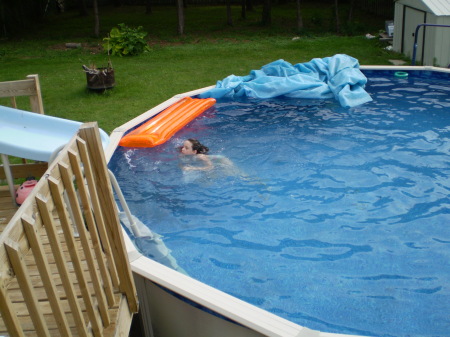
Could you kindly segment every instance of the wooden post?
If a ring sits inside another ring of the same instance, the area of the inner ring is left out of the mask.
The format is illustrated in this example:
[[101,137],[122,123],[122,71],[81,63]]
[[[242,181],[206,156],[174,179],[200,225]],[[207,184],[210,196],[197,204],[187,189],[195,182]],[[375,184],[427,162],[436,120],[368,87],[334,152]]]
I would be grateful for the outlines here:
[[14,311],[12,303],[7,293],[5,285],[3,281],[3,277],[0,277],[0,311],[3,320],[8,331],[12,336],[22,337],[26,336],[24,334],[17,316]]
[[12,265],[18,281],[21,286],[21,290],[37,334],[39,336],[45,337],[50,336],[42,311],[40,309],[36,294],[35,294],[31,279],[29,275],[21,253],[20,251],[19,244],[8,238],[5,242],[5,247],[7,251],[11,264]]
[[37,196],[36,201],[42,221],[45,226],[47,234],[55,261],[69,304],[79,336],[87,337],[88,333],[86,327],[87,325],[84,320],[83,314],[78,301],[72,280],[67,266],[68,264],[65,257],[60,243],[58,237],[57,229],[54,222],[48,202],[41,197],[43,196]]
[[[64,186],[64,189],[68,196],[69,205],[72,211],[83,249],[91,278],[93,284],[96,297],[104,328],[110,325],[110,318],[108,314],[108,308],[105,297],[104,290],[101,285],[100,276],[96,269],[93,250],[89,239],[90,233],[87,232],[75,189],[72,180],[72,176],[69,172],[69,167],[63,163],[59,163],[59,168]],[[62,221],[61,222],[66,241],[73,238],[72,228]],[[69,251],[73,260],[78,259],[81,263],[81,259],[75,251]]]
[[108,229],[106,228],[103,213],[104,211],[101,206],[98,196],[96,183],[94,175],[92,171],[92,167],[86,143],[82,139],[78,138],[77,143],[80,157],[83,164],[85,176],[89,189],[85,194],[90,195],[91,203],[91,207],[94,212],[95,221],[97,225],[98,232],[101,239],[101,244],[106,255],[109,265],[111,280],[114,287],[119,288],[119,282],[115,260],[111,247],[111,238],[108,234]]
[[[61,183],[52,177],[49,177],[48,180],[53,199],[58,213],[68,250],[71,257],[71,261],[76,274],[81,292],[92,328],[95,336],[102,336],[102,330],[99,323],[98,311],[94,309],[94,305],[92,299],[92,295],[89,291],[87,281],[82,266],[81,259],[78,253],[71,228],[69,215],[62,196],[62,190]],[[95,309],[97,309],[96,305]]]
[[138,312],[137,294],[128,258],[126,254],[125,244],[122,235],[120,222],[108,173],[107,166],[98,128],[96,122],[84,123],[80,128],[79,135],[87,144],[94,174],[98,189],[98,197],[104,211],[104,220],[110,236],[120,281],[120,290],[127,295],[128,303],[131,312]]
[[40,238],[38,234],[32,218],[25,214],[23,215],[22,221],[28,240],[33,251],[37,266],[43,282],[53,313],[55,316],[57,326],[61,336],[70,336],[71,334],[67,320],[62,308],[61,302],[56,288],[45,252]]
[[36,73],[32,75],[28,75],[27,78],[33,81],[35,89],[35,93],[29,97],[30,101],[31,109],[34,113],[44,114],[43,102],[42,97],[39,79],[39,77]]
[[[108,304],[111,308],[115,303],[110,274],[108,274],[105,258],[103,250],[108,251],[108,261],[114,262],[114,258],[111,255],[109,242],[101,242],[98,235],[99,230],[98,230],[96,224],[91,208],[91,204],[89,201],[89,194],[85,186],[82,173],[81,165],[77,154],[72,151],[68,152],[72,168],[72,171],[75,175],[79,193],[82,203],[85,217],[96,258],[102,278],[104,290],[108,300]],[[113,269],[116,276],[117,274],[114,267]],[[104,226],[103,221],[100,226]]]

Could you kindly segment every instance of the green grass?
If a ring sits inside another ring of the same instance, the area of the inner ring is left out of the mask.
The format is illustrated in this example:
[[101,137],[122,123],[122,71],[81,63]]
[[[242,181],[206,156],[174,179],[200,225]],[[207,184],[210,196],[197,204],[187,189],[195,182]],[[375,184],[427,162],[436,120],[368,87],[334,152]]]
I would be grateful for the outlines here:
[[[115,128],[176,94],[211,85],[231,74],[244,75],[274,60],[283,59],[294,64],[341,53],[350,55],[358,59],[361,64],[389,64],[389,59],[401,57],[384,49],[385,45],[376,40],[369,40],[364,37],[365,33],[377,34],[384,26],[384,20],[360,13],[351,29],[355,36],[336,36],[329,33],[329,28],[333,26],[330,9],[304,5],[305,29],[301,32],[295,31],[295,8],[293,4],[276,7],[272,11],[273,27],[262,27],[259,23],[261,7],[250,13],[246,20],[239,19],[240,7],[233,7],[234,27],[225,25],[225,7],[189,7],[186,11],[186,34],[181,37],[176,34],[176,8],[164,7],[154,7],[152,15],[144,15],[144,7],[101,8],[101,38],[92,38],[93,17],[79,17],[74,11],[58,16],[49,16],[44,23],[31,31],[18,37],[0,42],[0,81],[24,79],[27,74],[40,74],[45,114],[82,121],[98,121],[100,127],[109,133]],[[115,71],[116,87],[101,94],[86,90],[86,77],[80,65],[85,64],[107,65],[108,58],[98,46],[111,28],[122,22],[132,27],[142,25],[148,36],[152,51],[135,57],[111,57]],[[83,42],[83,49],[64,49],[65,42]],[[301,39],[293,40],[297,35]]]

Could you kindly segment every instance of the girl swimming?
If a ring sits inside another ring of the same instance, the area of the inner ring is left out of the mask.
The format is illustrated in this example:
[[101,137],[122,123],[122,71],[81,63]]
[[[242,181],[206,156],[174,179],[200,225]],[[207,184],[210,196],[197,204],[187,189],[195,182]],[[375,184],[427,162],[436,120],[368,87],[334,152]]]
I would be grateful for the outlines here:
[[211,161],[206,154],[209,152],[209,148],[200,143],[197,139],[190,138],[186,140],[181,148],[181,152],[183,155],[194,156],[199,161],[195,161],[201,165],[186,165],[181,168],[186,171],[193,170],[212,170],[213,166]]

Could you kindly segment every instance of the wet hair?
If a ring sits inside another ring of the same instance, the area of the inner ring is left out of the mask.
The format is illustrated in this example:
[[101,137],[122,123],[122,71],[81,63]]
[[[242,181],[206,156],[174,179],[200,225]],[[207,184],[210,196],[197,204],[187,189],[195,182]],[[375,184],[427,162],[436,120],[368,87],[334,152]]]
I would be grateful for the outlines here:
[[187,140],[192,144],[192,149],[195,151],[197,151],[197,154],[204,154],[208,153],[209,149],[209,148],[200,143],[197,139],[191,139],[193,138]]

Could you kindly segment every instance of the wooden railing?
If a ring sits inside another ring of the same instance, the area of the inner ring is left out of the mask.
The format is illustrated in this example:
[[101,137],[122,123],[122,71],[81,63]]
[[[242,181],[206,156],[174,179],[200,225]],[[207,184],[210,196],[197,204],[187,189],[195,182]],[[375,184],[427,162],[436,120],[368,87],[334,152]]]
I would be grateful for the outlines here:
[[[0,104],[12,107],[13,108],[18,108],[17,99],[22,98],[28,102],[21,109],[41,114],[44,114],[44,110],[39,77],[36,73],[32,75],[29,75],[23,80],[10,81],[0,82],[0,99],[5,99],[5,104],[2,100]],[[34,163],[27,162],[27,160],[23,159],[21,164],[7,165],[14,178],[26,178],[30,176],[40,177],[47,168],[47,163],[38,162]],[[0,165],[0,180],[7,179],[7,173],[2,169],[2,165]],[[0,160],[4,163],[5,160],[9,161],[8,157],[2,155]]]
[[35,188],[19,209],[0,236],[0,335],[7,333],[11,336],[116,336],[127,336],[132,316],[138,309],[136,291],[126,253],[115,202],[107,171],[106,163],[96,123],[84,124],[48,169]]
[[10,101],[10,106],[13,108],[17,108],[17,104],[16,97],[25,96],[29,96],[30,110],[31,111],[41,114],[44,114],[43,102],[42,100],[40,84],[38,74],[28,75],[26,80],[21,80],[3,82],[0,82],[0,98],[8,97]]

